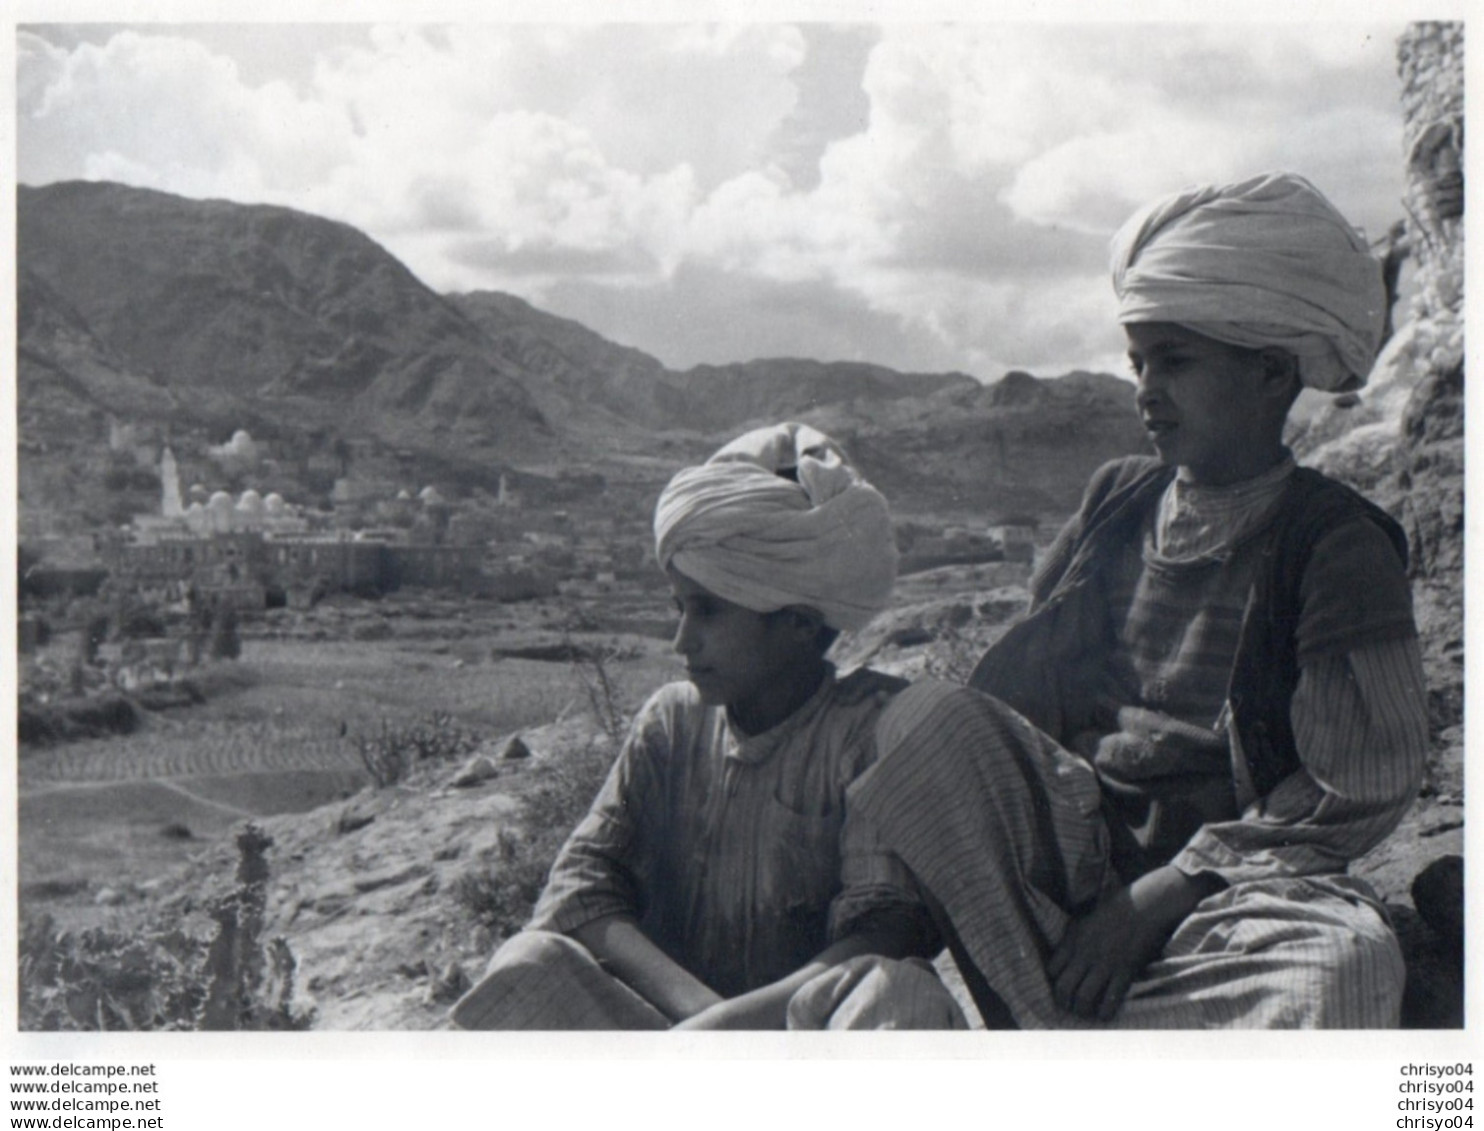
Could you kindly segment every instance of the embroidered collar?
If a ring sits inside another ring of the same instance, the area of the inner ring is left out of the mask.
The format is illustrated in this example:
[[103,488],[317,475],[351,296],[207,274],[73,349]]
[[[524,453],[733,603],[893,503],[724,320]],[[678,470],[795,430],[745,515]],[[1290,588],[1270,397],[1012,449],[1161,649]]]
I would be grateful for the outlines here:
[[1290,454],[1274,467],[1256,477],[1233,484],[1219,486],[1201,485],[1176,477],[1162,495],[1156,516],[1151,548],[1158,559],[1171,563],[1227,559],[1234,548],[1265,525],[1297,465]]

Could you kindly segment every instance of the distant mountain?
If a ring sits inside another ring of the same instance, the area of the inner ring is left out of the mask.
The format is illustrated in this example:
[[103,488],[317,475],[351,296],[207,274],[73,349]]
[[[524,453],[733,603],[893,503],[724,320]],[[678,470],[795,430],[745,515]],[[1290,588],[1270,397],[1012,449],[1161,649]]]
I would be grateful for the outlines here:
[[491,291],[449,296],[449,301],[472,323],[480,328],[494,353],[541,385],[537,395],[558,396],[573,404],[602,407],[620,418],[650,428],[676,427],[678,420],[664,408],[669,373],[657,359],[636,349],[613,343],[578,323],[542,311],[516,296]]
[[98,337],[130,369],[179,394],[209,389],[259,401],[293,398],[335,405],[340,422],[376,433],[391,423],[427,437],[453,431],[472,441],[499,441],[531,452],[555,434],[524,386],[491,355],[478,329],[372,240],[349,226],[276,207],[197,201],[113,184],[72,182],[18,190],[17,244],[20,263],[70,304]]
[[22,426],[26,426],[28,413],[35,417],[28,422],[40,428],[60,415],[86,414],[95,409],[120,413],[146,412],[164,416],[177,408],[171,392],[136,374],[99,339],[81,313],[23,262],[17,270],[17,334],[20,386],[18,400],[22,408]]
[[837,424],[838,432],[854,438],[857,457],[888,497],[920,510],[986,516],[990,521],[1021,520],[1058,522],[1075,508],[1091,472],[1108,459],[1147,450],[1146,438],[1135,408],[1133,384],[1111,375],[1076,372],[1048,380],[1013,372],[997,383],[949,394],[945,403],[935,399],[917,416]]
[[[31,473],[96,447],[106,419],[154,425],[188,462],[244,426],[295,455],[279,464],[280,490],[295,498],[294,476],[318,468],[299,496],[326,497],[326,474],[350,475],[345,441],[380,444],[362,472],[385,479],[394,452],[406,477],[488,484],[506,469],[530,474],[534,498],[571,497],[583,474],[621,494],[630,513],[643,513],[667,475],[746,427],[783,419],[804,419],[837,435],[901,510],[963,512],[984,517],[1066,514],[1097,462],[1144,446],[1127,382],[1096,373],[1044,379],[1016,372],[989,386],[965,374],[906,374],[868,363],[774,358],[672,371],[655,358],[503,293],[438,296],[373,240],[347,225],[277,207],[194,200],[114,184],[71,182],[18,190],[21,447]],[[23,490],[22,508],[72,506],[67,490]],[[22,474],[23,484],[78,483],[79,475]],[[544,496],[535,487],[564,478],[565,487]],[[87,513],[110,510],[96,499]]]
[[915,401],[942,393],[961,392],[981,388],[974,379],[962,374],[904,374],[880,366],[851,362],[824,363],[805,359],[770,359],[723,366],[698,366],[679,376],[689,415],[705,426],[722,429],[735,420],[798,417],[829,406],[870,415],[896,402]]
[[601,405],[616,415],[649,428],[685,428],[708,432],[739,428],[745,424],[795,417],[826,406],[868,405],[980,387],[978,382],[964,374],[904,374],[878,365],[798,359],[769,359],[672,371],[647,353],[610,342],[578,323],[541,312],[523,300],[496,292],[477,292],[451,297],[454,304],[484,331],[502,357],[528,372],[547,378],[564,393],[585,403]]

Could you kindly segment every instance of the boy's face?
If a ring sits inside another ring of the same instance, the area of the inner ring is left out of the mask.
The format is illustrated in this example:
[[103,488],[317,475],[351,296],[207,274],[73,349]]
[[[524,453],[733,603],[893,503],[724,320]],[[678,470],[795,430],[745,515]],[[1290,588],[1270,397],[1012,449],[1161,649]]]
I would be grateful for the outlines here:
[[802,663],[818,659],[808,644],[814,629],[802,628],[790,617],[777,613],[759,613],[723,599],[672,568],[667,569],[680,619],[673,646],[686,663],[688,677],[706,704],[729,707],[738,718],[771,716],[771,704],[791,701],[797,688]]
[[1185,469],[1191,481],[1214,485],[1234,483],[1261,473],[1273,464],[1275,451],[1281,451],[1282,413],[1275,414],[1270,369],[1261,351],[1249,350],[1218,342],[1171,323],[1134,323],[1125,325],[1130,363],[1138,380],[1137,403],[1145,428],[1161,460]]

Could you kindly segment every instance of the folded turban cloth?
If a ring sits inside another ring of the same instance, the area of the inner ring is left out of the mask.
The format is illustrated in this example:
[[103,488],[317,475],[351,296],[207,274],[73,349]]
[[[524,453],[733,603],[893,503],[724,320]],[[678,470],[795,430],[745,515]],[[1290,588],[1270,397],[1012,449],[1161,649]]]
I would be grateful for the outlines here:
[[753,431],[724,446],[705,463],[679,472],[661,494],[654,518],[657,558],[662,568],[672,567],[719,597],[760,613],[800,604],[819,611],[830,628],[861,628],[890,601],[898,559],[886,500],[857,473],[830,438],[807,425],[788,423]]
[[1248,348],[1281,347],[1296,355],[1304,385],[1333,393],[1362,387],[1381,341],[1386,302],[1380,267],[1363,238],[1308,181],[1291,173],[1269,173],[1235,184],[1193,187],[1144,207],[1122,227],[1112,241],[1112,269],[1120,322],[1170,322],[1217,341]]

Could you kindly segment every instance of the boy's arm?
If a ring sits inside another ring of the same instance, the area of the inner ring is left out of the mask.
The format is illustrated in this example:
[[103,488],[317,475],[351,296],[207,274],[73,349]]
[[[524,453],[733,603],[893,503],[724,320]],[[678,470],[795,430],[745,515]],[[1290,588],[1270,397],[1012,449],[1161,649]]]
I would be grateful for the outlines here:
[[640,711],[609,774],[586,815],[571,833],[556,859],[527,927],[576,937],[580,927],[617,915],[636,919],[642,914],[646,898],[645,881],[653,872],[653,857],[665,829],[656,827],[664,813],[661,754],[670,744],[670,712],[660,692]]
[[1426,699],[1418,644],[1413,638],[1369,645],[1337,657],[1325,657],[1304,667],[1291,709],[1302,768],[1252,805],[1241,819],[1205,825],[1172,862],[1105,898],[1094,910],[1072,921],[1047,964],[1059,1004],[1082,1017],[1112,1018],[1129,986],[1200,900],[1231,883],[1269,878],[1343,872],[1347,863],[1383,839],[1395,826],[1415,797],[1427,750]]
[[676,962],[644,934],[632,917],[625,915],[611,915],[585,924],[571,931],[570,935],[590,951],[605,967],[673,1021],[689,1018],[723,1001],[722,997]]
[[1090,911],[1071,920],[1047,962],[1047,971],[1058,1006],[1080,1017],[1112,1020],[1137,975],[1160,953],[1173,931],[1201,900],[1225,887],[1225,881],[1206,873],[1188,875],[1166,865],[1146,874],[1127,887],[1120,887],[1109,893]]
[[830,934],[834,941],[811,961],[780,980],[720,1003],[680,1027],[703,1029],[784,1029],[789,1001],[809,980],[858,955],[873,954],[888,958],[931,955],[942,949],[942,942],[909,869],[881,843],[872,824],[853,814],[848,814],[841,836],[841,891],[831,903]]
[[[1270,878],[1339,873],[1393,830],[1416,796],[1427,755],[1426,687],[1416,635],[1402,634],[1337,653],[1314,656],[1302,665],[1290,712],[1301,768],[1251,804],[1239,819],[1204,825],[1168,865],[1115,893],[1069,927],[1048,964],[1060,1003],[1084,1016],[1111,1016],[1131,982],[1200,899],[1229,884]],[[1358,572],[1374,590],[1386,585],[1404,593],[1407,583],[1401,565],[1378,529],[1368,524],[1338,531],[1315,548],[1314,564],[1305,580],[1306,618],[1319,608],[1329,623],[1342,623],[1350,602],[1377,597],[1329,580],[1341,553],[1366,563]]]
[[1416,796],[1426,759],[1428,742],[1425,682],[1417,640],[1405,639],[1369,645],[1339,656],[1323,657],[1305,666],[1290,710],[1302,768],[1279,783],[1268,795],[1251,805],[1240,820],[1205,825],[1172,863],[1185,873],[1208,872],[1233,882],[1283,876],[1336,873],[1390,834]]
[[[1427,695],[1419,645],[1410,612],[1409,586],[1401,560],[1379,527],[1363,519],[1337,527],[1315,546],[1301,584],[1302,611],[1295,631],[1301,672],[1288,710],[1301,767],[1248,807],[1239,821],[1211,824],[1200,830],[1173,863],[1186,873],[1208,871],[1235,882],[1269,877],[1337,873],[1392,832],[1416,796],[1425,764],[1428,744]],[[1348,627],[1367,624],[1380,627],[1367,643],[1339,646]]]

